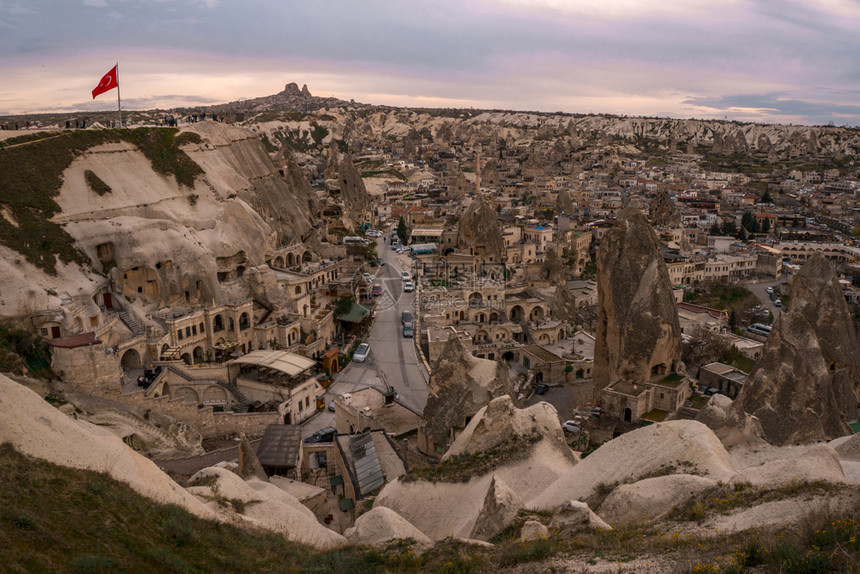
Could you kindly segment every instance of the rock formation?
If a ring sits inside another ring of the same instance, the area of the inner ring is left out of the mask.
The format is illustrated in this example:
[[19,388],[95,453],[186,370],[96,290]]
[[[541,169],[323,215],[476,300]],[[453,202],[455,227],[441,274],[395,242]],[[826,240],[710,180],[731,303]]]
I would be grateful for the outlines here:
[[655,227],[663,227],[676,228],[681,226],[681,216],[676,210],[672,200],[666,191],[660,190],[650,203],[649,210],[649,219]]
[[541,523],[535,520],[529,520],[524,523],[520,536],[519,541],[525,541],[546,538],[549,536],[549,531],[547,527]]
[[481,172],[481,181],[483,186],[490,187],[498,186],[499,182],[499,175],[496,160],[490,159],[484,166]]
[[370,218],[370,212],[371,200],[361,177],[353,164],[351,154],[340,154],[334,141],[329,149],[325,177],[327,187],[330,193],[338,196],[345,207],[344,215],[350,219],[355,226],[362,223]]
[[243,433],[241,437],[238,452],[238,474],[241,479],[255,479],[268,481],[268,477],[261,464],[253,448],[247,438]]
[[[539,403],[526,409],[515,409],[509,397],[503,395],[476,413],[446,454],[445,461],[456,455],[463,455],[455,465],[461,475],[428,480],[401,478],[387,484],[377,497],[375,505],[389,507],[435,541],[449,536],[467,538],[471,536],[485,507],[485,502],[492,480],[504,485],[525,503],[546,490],[548,486],[576,466],[578,459],[566,444],[555,408],[546,403]],[[490,461],[469,472],[470,461],[483,460]],[[486,458],[470,456],[479,451],[485,453]],[[497,493],[491,499],[500,500]]]
[[451,442],[453,428],[465,426],[469,418],[496,397],[514,394],[508,371],[503,363],[474,357],[467,351],[458,336],[450,336],[433,371],[429,383],[429,394],[419,427],[419,449],[432,456],[441,455]]
[[606,386],[622,381],[641,384],[650,381],[653,376],[664,376],[682,369],[680,341],[680,329],[668,271],[660,252],[658,238],[644,216],[636,207],[630,206],[622,211],[615,225],[602,241],[597,255],[598,319],[594,366],[595,399]]
[[484,261],[503,262],[504,242],[496,213],[480,193],[462,213],[459,218],[459,241],[461,250],[478,256]]
[[588,507],[587,503],[576,500],[570,500],[558,508],[554,514],[549,528],[555,529],[569,527],[586,527],[601,530],[612,530],[611,526],[598,516]]
[[680,506],[689,499],[717,485],[716,481],[708,478],[687,474],[672,474],[664,476],[644,479],[634,483],[622,485],[613,490],[597,510],[602,518],[616,527],[660,518],[669,512],[673,507]]
[[425,550],[433,545],[433,541],[394,511],[384,506],[376,506],[368,512],[362,515],[355,521],[355,525],[345,531],[344,535],[349,542],[356,545],[362,545],[379,546],[391,541],[401,539],[412,539],[418,550]]
[[821,254],[815,254],[794,277],[790,310],[779,316],[758,360],[733,405],[735,412],[745,412],[758,418],[766,440],[779,445],[819,441],[853,433],[846,423],[858,418],[858,392],[860,388],[860,352],[854,327],[832,266]]
[[443,458],[445,460],[455,455],[472,453],[491,450],[497,447],[514,436],[538,436],[559,448],[560,458],[566,458],[572,465],[578,461],[566,444],[564,434],[561,428],[557,411],[549,403],[541,402],[524,409],[517,409],[509,395],[504,395],[492,400],[487,406],[475,413],[471,423],[459,435]]
[[563,187],[557,194],[554,210],[555,214],[558,215],[564,214],[571,215],[574,213],[575,209],[574,205],[567,190]]
[[490,484],[481,509],[471,533],[470,538],[480,540],[488,541],[499,534],[512,523],[516,520],[519,510],[523,508],[523,503],[519,496],[500,479],[494,476]]
[[[154,171],[152,162],[129,141],[96,145],[77,155],[62,175],[62,184],[55,201],[61,210],[52,218],[74,238],[76,246],[89,258],[92,268],[110,275],[115,295],[127,295],[138,303],[154,306],[221,303],[251,295],[241,275],[253,266],[265,270],[266,256],[277,246],[303,240],[314,229],[306,215],[310,190],[306,183],[294,194],[293,184],[301,179],[300,173],[282,177],[255,134],[250,130],[216,122],[198,122],[185,130],[200,136],[200,142],[186,141],[180,150],[202,169],[191,187],[178,184],[175,178]],[[104,278],[71,277],[71,266],[60,266],[60,280],[41,279],[43,274],[27,263],[12,266],[10,257],[0,280],[0,315],[14,316],[29,307],[41,309],[71,309],[61,298],[63,290],[73,295],[87,293],[74,304],[93,308],[79,310],[82,318],[100,313],[92,300],[93,282]],[[90,171],[111,188],[111,192],[100,196],[90,188],[84,173]],[[29,304],[21,299],[31,291],[42,295]],[[46,281],[56,288],[39,288]]]
[[281,534],[289,540],[324,549],[338,548],[347,544],[345,538],[320,524],[313,512],[303,505],[293,496],[271,483],[255,479],[244,480],[229,470],[218,467],[207,467],[190,477],[188,491],[205,504],[207,508],[225,520],[249,523]]
[[624,434],[606,443],[578,463],[535,498],[527,501],[527,507],[551,509],[572,500],[582,500],[592,495],[599,484],[609,485],[635,482],[652,473],[674,471],[678,474],[694,473],[720,482],[733,477],[734,471],[729,454],[714,433],[703,424],[687,420],[678,420],[651,425]]
[[548,282],[552,285],[563,286],[565,282],[564,264],[558,256],[556,247],[550,247],[546,253],[544,261],[541,267],[540,275],[540,279]]

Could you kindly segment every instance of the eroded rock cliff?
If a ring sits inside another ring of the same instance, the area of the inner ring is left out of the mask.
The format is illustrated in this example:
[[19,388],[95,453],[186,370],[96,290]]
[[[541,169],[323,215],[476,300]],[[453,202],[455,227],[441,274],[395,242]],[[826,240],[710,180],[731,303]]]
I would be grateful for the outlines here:
[[680,329],[667,268],[659,250],[659,242],[651,226],[638,208],[631,206],[624,209],[619,216],[616,224],[602,241],[597,257],[598,319],[594,366],[595,396],[607,386],[621,380],[637,383],[647,382],[654,376],[662,376],[681,368]]
[[816,254],[805,264],[792,283],[791,309],[779,316],[758,360],[733,405],[733,409],[741,413],[745,412],[758,418],[766,440],[777,445],[811,442],[835,438],[853,433],[846,423],[856,419],[858,412],[857,392],[860,387],[860,353],[853,324],[832,266],[822,255]]

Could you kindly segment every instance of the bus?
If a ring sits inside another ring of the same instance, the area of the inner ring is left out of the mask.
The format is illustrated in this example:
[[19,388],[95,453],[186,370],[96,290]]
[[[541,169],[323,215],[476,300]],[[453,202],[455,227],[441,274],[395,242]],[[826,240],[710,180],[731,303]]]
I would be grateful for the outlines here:
[[767,325],[756,323],[751,325],[747,328],[748,332],[759,335],[764,337],[768,337],[771,332],[772,327]]
[[358,236],[343,236],[343,245],[365,245],[369,243],[368,240]]
[[437,248],[435,243],[427,243],[423,244],[412,244],[411,249],[412,253],[417,255],[420,254],[427,254],[436,253]]

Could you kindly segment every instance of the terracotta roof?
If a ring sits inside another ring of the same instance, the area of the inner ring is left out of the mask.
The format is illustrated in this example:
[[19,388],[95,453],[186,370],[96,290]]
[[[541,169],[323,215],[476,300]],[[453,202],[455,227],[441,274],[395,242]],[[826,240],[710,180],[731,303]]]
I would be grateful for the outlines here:
[[75,335],[57,338],[48,341],[48,344],[55,347],[64,348],[73,348],[87,346],[101,343],[101,342],[93,331]]

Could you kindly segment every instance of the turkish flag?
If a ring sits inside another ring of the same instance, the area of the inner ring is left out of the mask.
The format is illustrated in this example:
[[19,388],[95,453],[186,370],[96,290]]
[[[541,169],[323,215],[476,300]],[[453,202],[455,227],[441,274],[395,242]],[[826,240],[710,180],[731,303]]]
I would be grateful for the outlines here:
[[114,88],[118,88],[117,70],[118,66],[117,65],[103,77],[98,85],[92,92],[93,99],[95,99],[97,96]]

